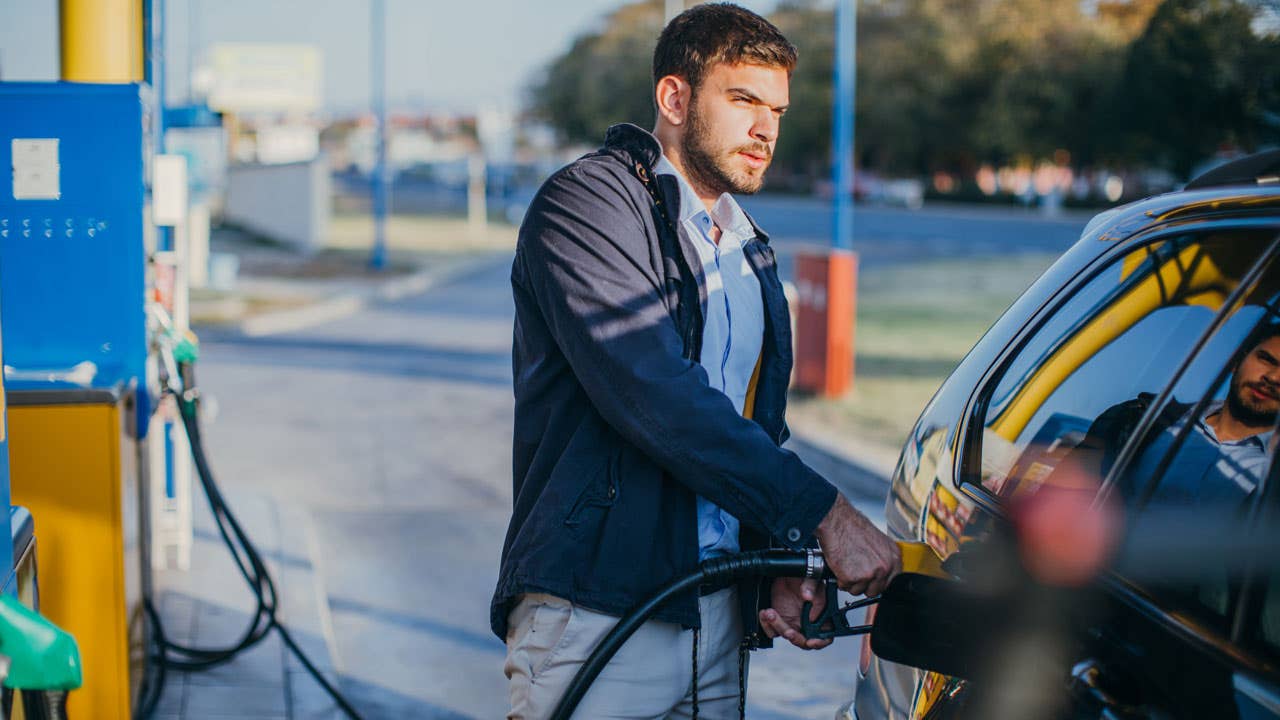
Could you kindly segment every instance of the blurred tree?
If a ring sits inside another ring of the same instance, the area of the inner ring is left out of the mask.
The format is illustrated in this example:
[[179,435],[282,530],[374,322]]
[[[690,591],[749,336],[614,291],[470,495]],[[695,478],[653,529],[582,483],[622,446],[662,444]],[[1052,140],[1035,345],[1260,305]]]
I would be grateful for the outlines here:
[[831,8],[812,0],[783,0],[770,19],[799,50],[799,59],[791,80],[789,109],[783,120],[769,180],[770,187],[792,187],[807,188],[814,177],[828,177],[830,165],[831,115],[833,102],[834,18]]
[[[1067,154],[1076,168],[1101,165],[1160,166],[1184,176],[1223,142],[1249,149],[1280,138],[1280,0],[961,0],[858,0],[857,152],[860,166],[895,175],[920,175],[942,170],[967,176],[982,163],[1028,162]],[[653,44],[662,27],[663,1],[642,0],[619,9],[551,64],[530,95],[531,108],[567,141],[597,144],[610,124],[627,120],[649,128],[652,122],[650,63]],[[830,0],[782,0],[770,18],[801,51],[770,181],[772,187],[804,188],[829,173],[834,19]]]
[[1108,31],[1116,35],[1125,44],[1130,42],[1144,31],[1152,15],[1164,0],[1098,0],[1094,11],[1098,18],[1104,22]]
[[972,60],[966,66],[968,84],[980,88],[977,107],[972,108],[975,121],[968,141],[979,159],[1005,163],[1016,157],[1047,158],[1064,149],[1079,162],[1090,162],[1097,153],[1096,143],[1101,129],[1095,119],[1100,104],[1107,99],[1119,71],[1124,49],[1100,18],[1086,16],[1079,3],[1035,0],[1003,0],[998,3],[986,3],[979,9],[976,34],[981,38]]
[[[921,174],[940,169],[968,174],[982,162],[1007,161],[1019,156],[1048,157],[1063,149],[1084,161],[1097,155],[1096,109],[1111,96],[1110,89],[1121,68],[1123,44],[1134,35],[1109,18],[1085,16],[1078,3],[1044,0],[860,0],[857,140],[861,165],[892,174]],[[806,22],[782,28],[805,52],[797,80],[802,87],[830,84],[831,10],[805,5]],[[829,94],[811,93],[815,103],[796,93],[793,113],[825,117],[830,113]],[[817,141],[818,132],[801,132],[796,143],[812,156],[806,167],[825,166],[826,140]],[[1154,6],[1156,0],[1125,1],[1123,17],[1131,22],[1137,5]],[[782,26],[797,10],[785,3],[773,18]],[[793,127],[803,121],[788,117]]]
[[550,124],[565,142],[599,145],[603,140],[605,131],[610,125],[620,122],[631,122],[647,128],[652,127],[653,117],[651,68],[653,48],[658,34],[663,30],[663,0],[646,0],[622,7],[607,17],[601,29],[577,38],[568,52],[555,59],[530,94],[529,105],[534,115]]
[[976,36],[968,30],[969,13],[976,4],[973,0],[866,0],[860,3],[859,23],[857,141],[863,166],[894,174],[921,174],[937,166],[968,162],[972,157],[965,139],[970,133],[978,89],[964,70],[975,54]]
[[1115,105],[1125,133],[1116,155],[1137,163],[1158,163],[1187,178],[1196,164],[1208,158],[1223,144],[1245,149],[1280,141],[1280,38],[1273,27],[1266,35],[1254,30],[1260,11],[1275,9],[1275,2],[1246,2],[1242,0],[1164,0],[1142,35],[1129,48],[1120,95]]

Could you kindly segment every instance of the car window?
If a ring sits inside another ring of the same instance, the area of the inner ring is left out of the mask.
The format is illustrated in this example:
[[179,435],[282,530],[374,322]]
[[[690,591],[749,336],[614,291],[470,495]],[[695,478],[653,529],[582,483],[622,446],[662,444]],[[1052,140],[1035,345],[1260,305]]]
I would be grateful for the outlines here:
[[[1280,407],[1280,317],[1274,310],[1280,283],[1280,264],[1268,269],[1241,307],[1230,309],[1221,327],[1192,359],[1185,374],[1176,381],[1165,404],[1155,410],[1149,428],[1132,439],[1125,462],[1112,476],[1114,494],[1126,509],[1129,548],[1138,543],[1149,551],[1130,558],[1118,571],[1169,608],[1188,613],[1226,634],[1245,574],[1244,556],[1232,550],[1232,534],[1248,526],[1272,457],[1276,412]],[[1181,544],[1187,541],[1204,546],[1190,552]]]
[[[1138,432],[1136,412],[1147,408],[1110,409],[1091,427],[1086,453],[1128,442],[1113,471],[1103,462],[1099,472],[1109,475],[1107,493],[1122,501],[1127,516],[1128,548],[1140,543],[1155,550],[1152,558],[1132,558],[1118,571],[1169,608],[1188,613],[1226,633],[1247,572],[1242,553],[1230,551],[1230,534],[1249,526],[1271,458],[1280,397],[1280,263],[1269,262],[1259,267],[1255,278],[1233,305],[1222,310],[1219,326],[1189,360],[1162,404],[1151,409],[1145,430]],[[1210,549],[1188,552],[1177,547],[1185,538]]]
[[[995,496],[1002,497],[1034,489],[1084,441],[1099,420],[1136,421],[1144,408],[1169,382],[1217,316],[1245,273],[1255,266],[1272,240],[1272,232],[1240,231],[1165,237],[1142,245],[1117,258],[1091,276],[1026,340],[980,397],[981,430],[966,449],[963,480],[978,483]],[[1092,469],[1101,478],[1116,460],[1121,442],[1094,459]]]

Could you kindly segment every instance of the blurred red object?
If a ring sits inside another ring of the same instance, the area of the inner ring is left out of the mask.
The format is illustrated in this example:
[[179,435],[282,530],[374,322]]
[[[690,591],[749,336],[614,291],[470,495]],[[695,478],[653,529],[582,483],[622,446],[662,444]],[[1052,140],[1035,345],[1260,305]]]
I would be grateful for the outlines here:
[[1011,504],[1010,517],[1017,534],[1020,555],[1025,569],[1037,580],[1048,585],[1073,587],[1085,584],[1101,571],[1111,558],[1121,537],[1124,516],[1116,500],[1095,501],[1101,481],[1082,469],[1068,457],[1035,492],[1017,495]]

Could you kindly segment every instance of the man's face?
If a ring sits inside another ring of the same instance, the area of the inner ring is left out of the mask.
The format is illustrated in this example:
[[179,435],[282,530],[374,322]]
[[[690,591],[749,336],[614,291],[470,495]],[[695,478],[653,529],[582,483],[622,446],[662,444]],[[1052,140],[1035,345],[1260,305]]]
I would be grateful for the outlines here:
[[786,69],[747,64],[730,65],[722,63],[714,66],[703,78],[701,85],[694,91],[689,110],[686,129],[681,142],[681,154],[690,180],[717,195],[724,192],[752,194],[761,189],[765,172],[771,161],[779,130],[779,121],[789,102],[789,78]]
[[1247,425],[1256,427],[1273,425],[1280,410],[1280,337],[1274,337],[1263,341],[1246,355],[1232,376],[1228,398],[1228,409],[1235,418]]

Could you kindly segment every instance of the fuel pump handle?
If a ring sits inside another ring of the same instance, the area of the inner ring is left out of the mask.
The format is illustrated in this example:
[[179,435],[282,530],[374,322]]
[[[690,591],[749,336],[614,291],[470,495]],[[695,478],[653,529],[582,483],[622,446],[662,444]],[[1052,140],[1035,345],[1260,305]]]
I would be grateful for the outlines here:
[[[881,595],[869,596],[842,606],[839,605],[837,583],[828,565],[824,570],[822,580],[825,596],[825,604],[822,612],[817,619],[811,621],[813,602],[803,603],[801,615],[801,629],[806,639],[825,639],[869,633],[873,626],[869,624],[851,625],[848,620],[848,613],[879,602]],[[941,560],[931,546],[922,542],[898,541],[902,563],[902,571],[942,578],[950,577],[943,568]]]

